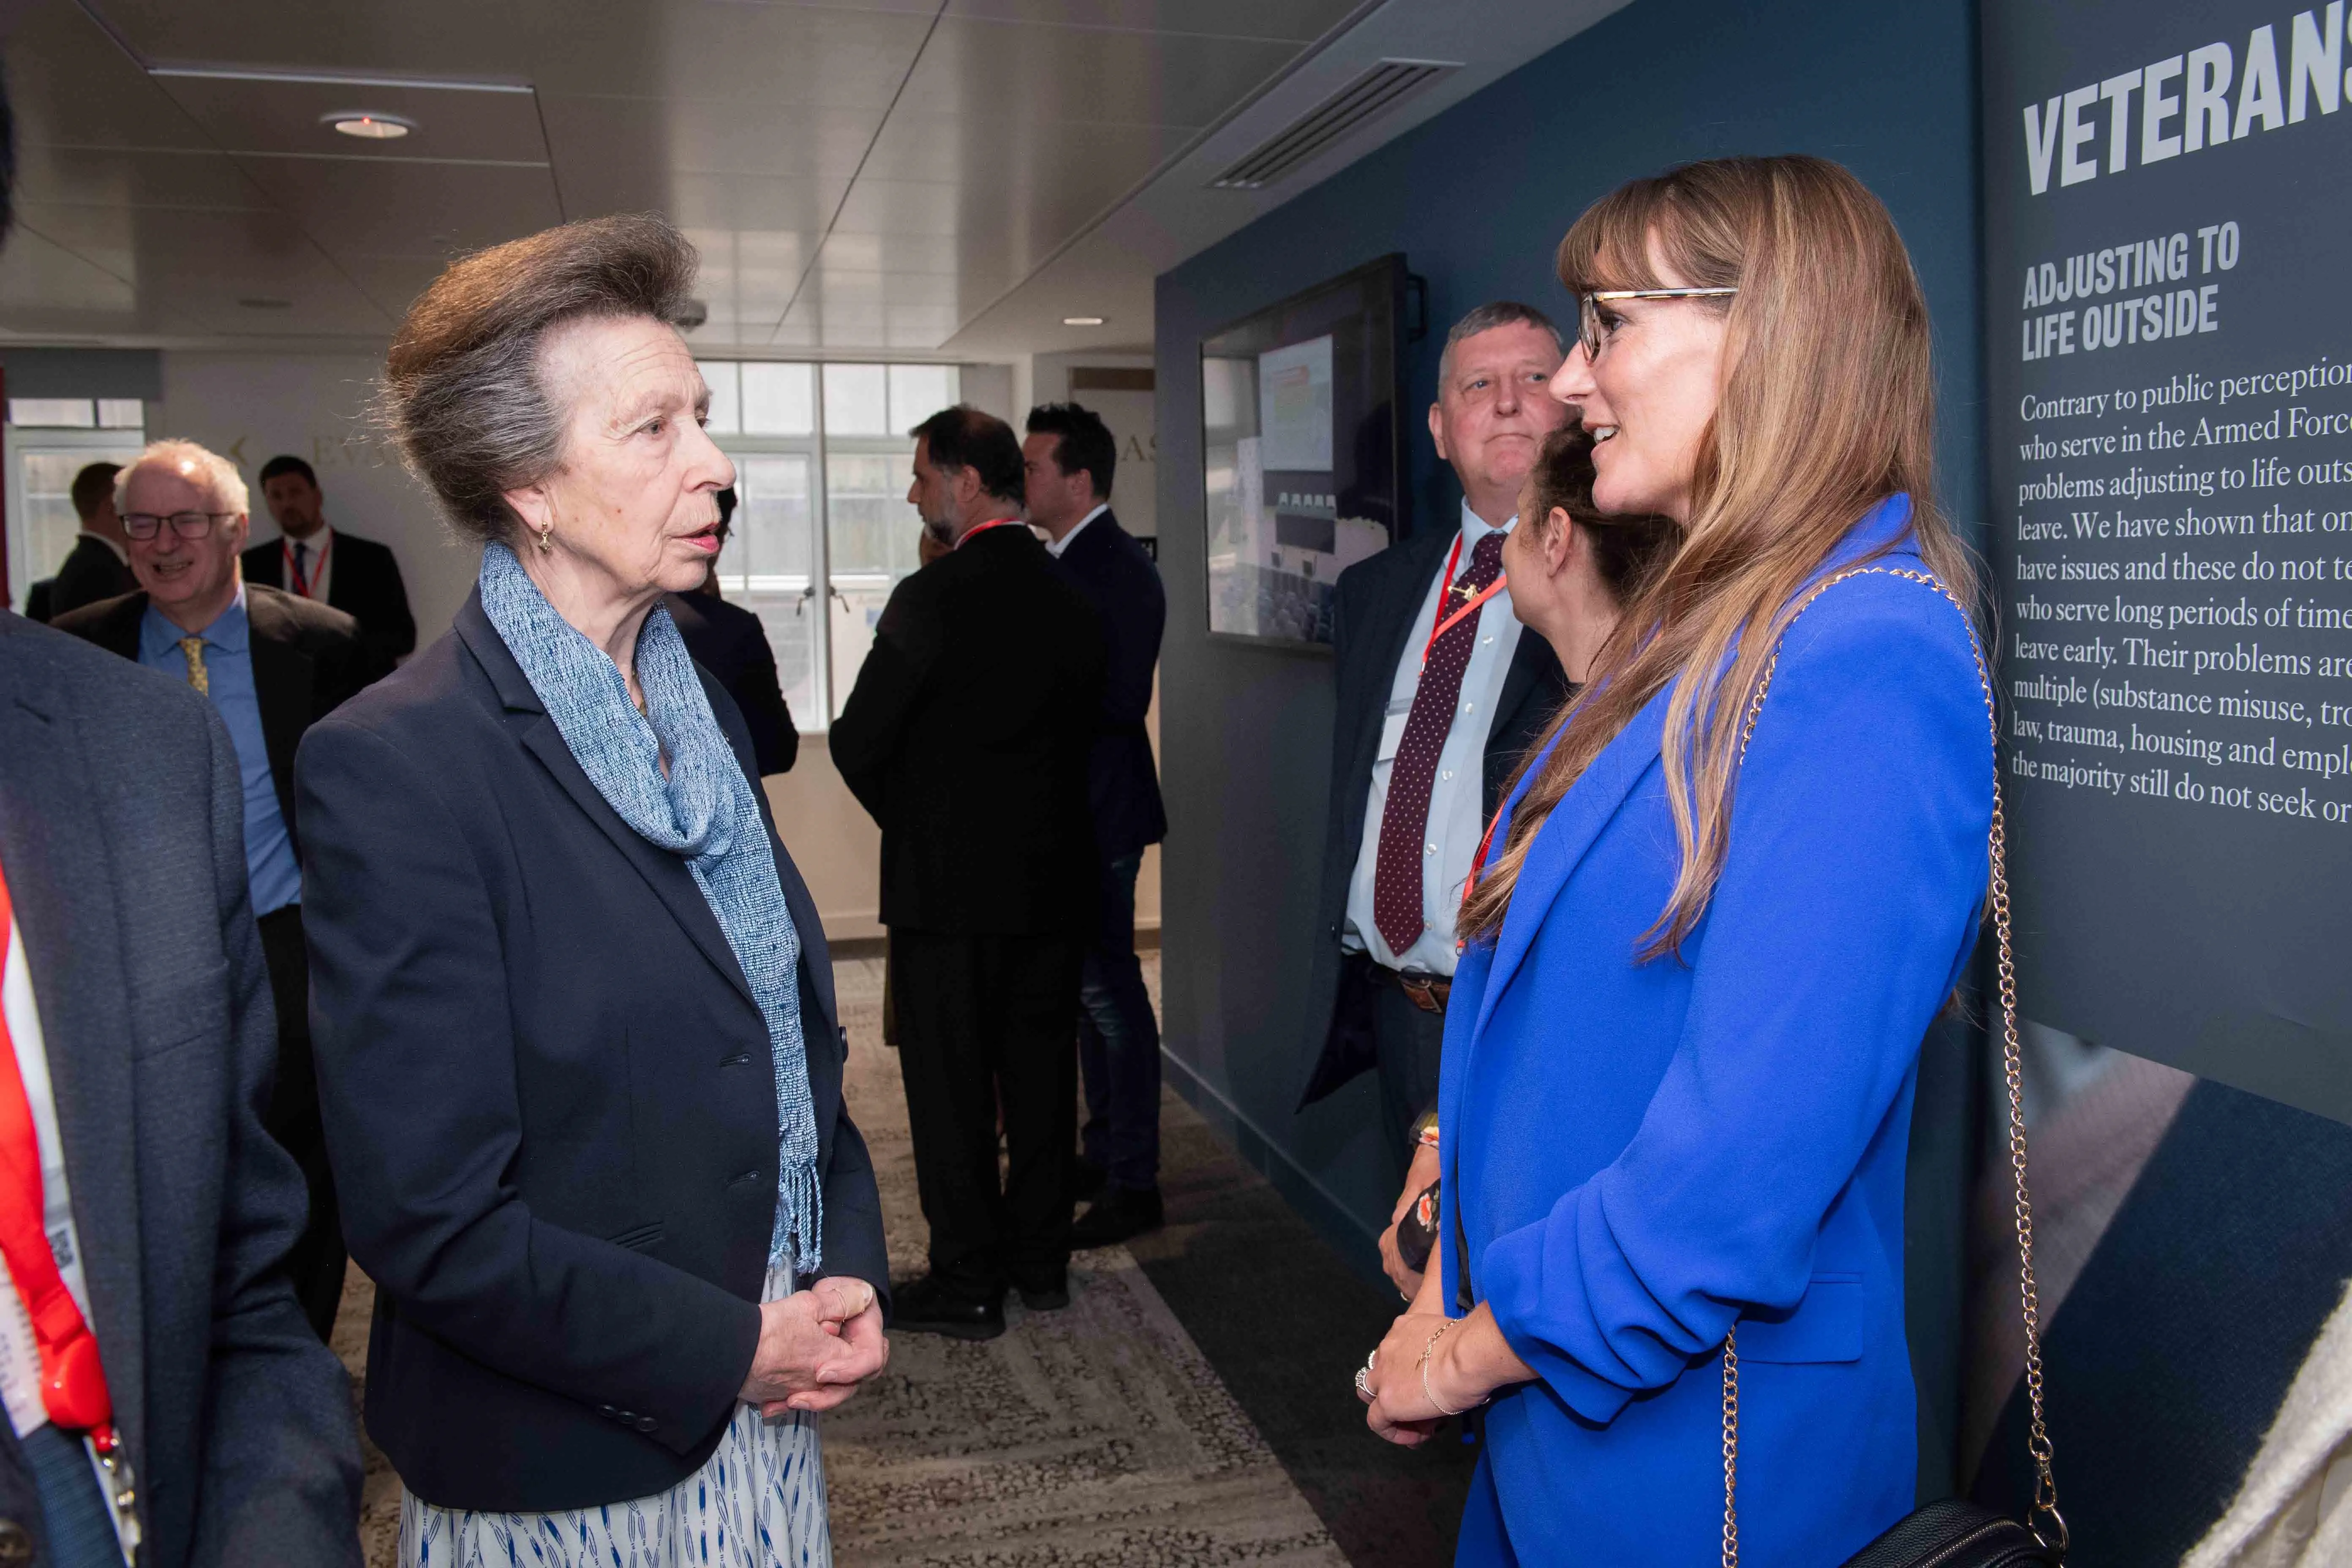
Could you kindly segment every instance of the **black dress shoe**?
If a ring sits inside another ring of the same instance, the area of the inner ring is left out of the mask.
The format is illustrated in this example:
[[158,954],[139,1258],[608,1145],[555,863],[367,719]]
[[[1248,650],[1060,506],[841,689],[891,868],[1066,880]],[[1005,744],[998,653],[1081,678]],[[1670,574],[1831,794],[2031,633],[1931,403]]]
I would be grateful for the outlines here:
[[1033,1311],[1054,1310],[1067,1308],[1071,1300],[1066,1273],[1049,1281],[1017,1283],[1016,1288],[1024,1307]]
[[983,1341],[1001,1336],[1006,1330],[1000,1292],[984,1296],[960,1290],[939,1280],[929,1274],[893,1289],[891,1329],[936,1333],[966,1340]]
[[1108,1173],[1105,1168],[1081,1156],[1073,1159],[1069,1173],[1068,1191],[1072,1203],[1084,1203],[1097,1197],[1108,1186]]
[[1096,1247],[1116,1244],[1160,1226],[1164,1219],[1162,1200],[1156,1187],[1143,1189],[1112,1188],[1094,1202],[1072,1226],[1071,1246],[1075,1248]]

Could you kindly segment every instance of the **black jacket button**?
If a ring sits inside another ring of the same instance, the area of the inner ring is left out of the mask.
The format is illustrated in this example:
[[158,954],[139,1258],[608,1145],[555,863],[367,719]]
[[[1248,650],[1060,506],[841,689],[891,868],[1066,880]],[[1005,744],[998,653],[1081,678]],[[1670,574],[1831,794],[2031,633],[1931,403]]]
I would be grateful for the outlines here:
[[643,1434],[650,1434],[657,1429],[658,1424],[655,1417],[648,1415],[639,1415],[634,1422],[635,1429]]

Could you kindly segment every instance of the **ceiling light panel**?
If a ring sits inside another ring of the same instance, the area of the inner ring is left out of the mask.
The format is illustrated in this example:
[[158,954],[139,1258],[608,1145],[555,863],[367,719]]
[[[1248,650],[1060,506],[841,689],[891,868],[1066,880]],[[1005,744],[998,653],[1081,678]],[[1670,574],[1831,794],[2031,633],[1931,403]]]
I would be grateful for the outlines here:
[[957,0],[957,16],[1011,21],[1044,22],[1167,33],[1189,33],[1305,44],[1314,41],[1360,7],[1358,0]]
[[[153,79],[225,152],[263,157],[428,159],[543,166],[550,161],[534,97],[530,92],[484,91],[457,87],[402,86],[359,89],[345,83],[275,78],[159,74]],[[332,121],[357,111],[388,116],[422,129],[415,135],[376,141],[331,134],[324,128]]]
[[903,102],[909,107],[1004,121],[1136,123],[1198,128],[1206,125],[1291,60],[1297,46],[1282,42],[1081,27],[1013,25],[964,17],[952,12],[943,18],[908,82]]
[[364,111],[336,111],[322,117],[322,122],[337,132],[361,141],[390,141],[405,139],[416,127],[412,121],[399,116]]
[[311,0],[236,0],[233,5],[188,4],[188,0],[79,0],[147,61],[237,62],[247,67],[358,76],[503,77],[529,80],[530,39],[510,0],[397,0],[396,4],[338,5]]

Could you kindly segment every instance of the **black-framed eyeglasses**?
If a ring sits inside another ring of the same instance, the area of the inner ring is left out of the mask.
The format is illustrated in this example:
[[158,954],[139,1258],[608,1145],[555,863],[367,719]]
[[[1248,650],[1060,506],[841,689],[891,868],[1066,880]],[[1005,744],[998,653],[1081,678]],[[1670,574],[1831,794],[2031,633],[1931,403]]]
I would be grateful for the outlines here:
[[200,540],[209,535],[216,524],[238,514],[232,512],[215,513],[191,510],[167,514],[128,512],[120,515],[128,538],[142,542],[155,538],[167,521],[179,539]]
[[1735,287],[1591,290],[1580,295],[1580,338],[1590,361],[1597,361],[1604,348],[1614,325],[1604,329],[1600,307],[1602,303],[1635,300],[1677,300],[1732,297],[1740,291]]

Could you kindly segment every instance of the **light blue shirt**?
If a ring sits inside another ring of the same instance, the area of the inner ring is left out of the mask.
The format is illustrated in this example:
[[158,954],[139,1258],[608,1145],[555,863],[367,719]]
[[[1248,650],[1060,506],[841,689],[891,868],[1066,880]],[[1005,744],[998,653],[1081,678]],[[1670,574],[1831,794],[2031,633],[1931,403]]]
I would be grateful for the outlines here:
[[[1404,953],[1392,953],[1376,927],[1374,888],[1388,783],[1420,680],[1424,649],[1445,584],[1443,564],[1432,579],[1394,676],[1371,775],[1362,840],[1349,889],[1342,942],[1343,950],[1368,952],[1376,963],[1451,976],[1457,963],[1455,918],[1485,823],[1482,818],[1484,752],[1522,627],[1513,613],[1507,590],[1496,594],[1480,609],[1477,634],[1433,787],[1423,852],[1423,931]],[[1461,553],[1453,576],[1465,572],[1477,544],[1492,529],[1464,502],[1461,514]]]
[[[250,652],[250,637],[244,586],[240,583],[235,601],[201,633],[209,698],[227,727],[240,763],[246,851],[251,896],[257,917],[299,901],[301,892],[300,871],[280,808],[267,749]],[[139,662],[185,683],[189,665],[178,643],[186,634],[150,603],[141,626]]]

